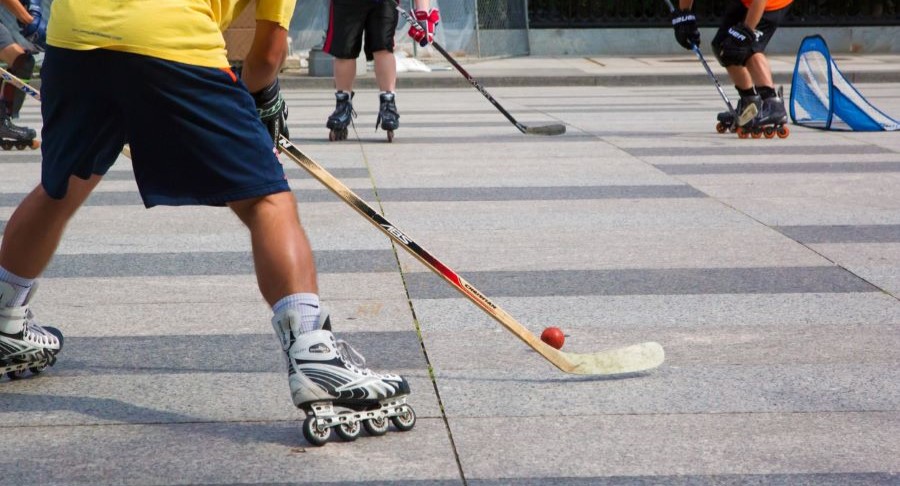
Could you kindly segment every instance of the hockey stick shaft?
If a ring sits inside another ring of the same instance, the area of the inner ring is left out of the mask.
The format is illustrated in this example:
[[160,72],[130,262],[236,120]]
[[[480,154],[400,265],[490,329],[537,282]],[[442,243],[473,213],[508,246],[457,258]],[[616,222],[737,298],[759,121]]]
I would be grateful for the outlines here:
[[[436,41],[432,40],[431,45],[478,91],[503,115],[518,129],[523,133],[542,133],[540,128],[535,129],[531,129],[518,121],[464,68]],[[397,1],[396,8],[403,17],[405,21],[411,25],[424,30],[423,26],[407,12],[403,9],[398,0]],[[552,135],[564,133],[565,129],[565,125],[551,125],[545,133]]]
[[[692,44],[692,50],[698,58],[705,69],[708,75],[714,83],[719,93],[733,117],[737,118],[737,113],[723,89],[718,79],[710,68],[701,51],[698,45]],[[670,0],[664,0],[668,6],[671,14],[675,12],[675,8]]]
[[38,91],[26,83],[21,79],[12,74],[8,71],[0,67],[0,76],[5,81],[10,83],[22,91],[40,102],[41,98],[39,91]]
[[481,292],[417,243],[370,206],[345,185],[301,151],[286,138],[281,136],[278,144],[280,150],[389,237],[516,336],[560,370],[569,373],[603,375],[643,371],[660,365],[664,358],[664,351],[660,345],[651,342],[589,355],[562,352],[547,345]]

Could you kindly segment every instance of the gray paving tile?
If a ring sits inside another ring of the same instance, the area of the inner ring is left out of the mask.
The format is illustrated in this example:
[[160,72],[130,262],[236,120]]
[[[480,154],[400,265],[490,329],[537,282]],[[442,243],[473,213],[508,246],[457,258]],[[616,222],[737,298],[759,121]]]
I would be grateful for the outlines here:
[[806,225],[804,226],[781,226],[774,228],[791,238],[804,243],[900,243],[900,225]]
[[[364,168],[334,168],[328,171],[336,177],[340,179],[357,178],[369,178],[368,170]],[[129,170],[111,170],[104,176],[103,181],[133,180],[135,175]],[[285,174],[291,179],[311,179],[311,176],[305,170],[298,168],[285,168]]]
[[[817,267],[738,268],[696,269],[649,269],[570,271],[488,272],[469,272],[463,277],[488,296],[530,296],[615,295],[707,294],[726,293],[757,293],[878,292],[877,288],[840,267]],[[419,299],[450,298],[458,296],[458,292],[432,273],[413,273],[406,277],[411,297]]]
[[[56,255],[44,275],[52,278],[69,277],[164,276],[253,274],[254,270],[251,252],[238,252],[157,253]],[[391,271],[398,267],[393,252],[382,250],[338,251],[323,250],[315,252],[317,270],[322,273],[370,272]]]
[[560,406],[545,410],[548,416],[535,418],[524,424],[521,418],[480,418],[451,419],[450,423],[467,478],[482,480],[512,478],[601,478],[613,476],[645,476],[649,474],[662,476],[749,475],[864,473],[883,471],[890,479],[900,464],[900,447],[893,438],[900,432],[897,412],[797,414],[611,415],[573,417],[555,417]]
[[655,166],[667,174],[675,175],[688,174],[741,174],[764,173],[768,174],[789,173],[854,173],[877,172],[900,172],[900,162],[840,162],[818,163],[814,162],[796,163],[772,163],[747,164],[655,164]]
[[459,484],[459,471],[447,438],[443,420],[426,418],[419,421],[414,430],[406,433],[392,432],[381,438],[362,437],[352,444],[331,443],[321,448],[309,447],[303,439],[297,422],[263,421],[71,427],[26,427],[0,428],[2,440],[16,442],[16,450],[0,459],[0,466],[5,471],[0,484],[12,486],[26,484],[97,485],[226,484],[303,484],[325,480],[337,483],[369,482],[403,484],[407,481],[444,484]]

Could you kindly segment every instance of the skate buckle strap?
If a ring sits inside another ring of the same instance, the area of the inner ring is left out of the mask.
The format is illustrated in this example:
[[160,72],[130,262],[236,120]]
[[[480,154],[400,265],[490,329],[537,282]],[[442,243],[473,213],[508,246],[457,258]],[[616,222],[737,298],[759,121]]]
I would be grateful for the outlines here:
[[361,370],[365,370],[366,362],[365,358],[347,342],[341,339],[336,339],[335,341],[338,353],[344,361],[349,363]]

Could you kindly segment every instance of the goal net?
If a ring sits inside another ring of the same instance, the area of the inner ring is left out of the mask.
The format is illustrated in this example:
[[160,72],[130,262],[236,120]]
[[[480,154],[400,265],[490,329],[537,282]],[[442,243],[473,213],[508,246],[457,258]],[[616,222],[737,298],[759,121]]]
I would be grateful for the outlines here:
[[825,40],[818,34],[803,39],[799,50],[793,75],[790,102],[790,115],[793,122],[799,125],[829,130],[880,131],[900,130],[900,123],[876,108],[847,80],[838,68],[831,56]]

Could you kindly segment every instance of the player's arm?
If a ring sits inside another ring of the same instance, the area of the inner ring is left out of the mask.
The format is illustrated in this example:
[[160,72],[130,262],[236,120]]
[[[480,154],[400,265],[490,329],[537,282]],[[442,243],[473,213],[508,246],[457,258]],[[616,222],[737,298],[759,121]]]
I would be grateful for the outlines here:
[[288,49],[286,28],[276,22],[265,20],[257,20],[253,42],[243,64],[241,77],[254,99],[260,119],[266,126],[276,144],[280,134],[289,137],[286,121],[288,114],[287,106],[281,94],[277,76],[286,58]]
[[679,0],[678,6],[679,5],[679,10],[688,10],[692,8],[693,0]]
[[751,30],[755,30],[765,11],[767,0],[753,0],[751,4],[748,8],[748,12],[743,23]]
[[0,0],[0,2],[7,10],[11,12],[18,21],[23,24],[30,24],[33,20],[32,16],[19,0]]

